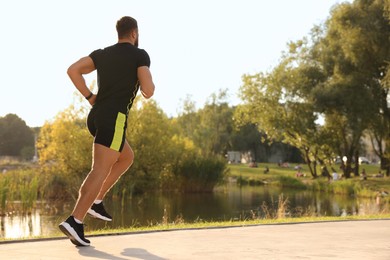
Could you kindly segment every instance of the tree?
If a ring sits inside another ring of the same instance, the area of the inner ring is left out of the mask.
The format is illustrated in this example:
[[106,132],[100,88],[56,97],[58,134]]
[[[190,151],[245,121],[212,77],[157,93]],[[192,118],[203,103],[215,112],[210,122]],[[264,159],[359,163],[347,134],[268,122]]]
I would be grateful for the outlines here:
[[[352,3],[345,3],[334,8],[331,16],[326,23],[326,32],[323,37],[314,48],[317,55],[316,57],[322,65],[328,76],[326,83],[322,86],[317,88],[316,98],[325,113],[330,117],[328,121],[340,116],[345,117],[338,122],[343,123],[340,127],[346,130],[348,137],[343,139],[342,150],[347,158],[347,164],[345,168],[345,173],[348,178],[351,168],[351,163],[354,158],[357,162],[360,146],[360,139],[367,128],[375,135],[378,142],[389,138],[389,125],[390,117],[388,99],[389,88],[385,81],[390,55],[390,51],[388,47],[390,43],[390,27],[389,20],[385,15],[385,1],[379,0],[357,0]],[[358,174],[358,165],[356,165],[354,174]],[[386,153],[382,152],[377,152],[381,156]],[[382,160],[387,159],[382,156]]]
[[237,117],[241,117],[243,121],[255,123],[267,136],[271,140],[280,141],[298,148],[306,162],[313,177],[317,177],[317,161],[325,161],[324,154],[325,144],[321,141],[325,138],[321,125],[317,124],[318,116],[312,94],[313,88],[326,80],[326,77],[321,69],[311,58],[310,43],[306,38],[295,43],[290,43],[288,52],[284,53],[280,64],[273,69],[270,73],[261,73],[253,75],[243,75],[243,85],[240,92],[241,97],[244,102],[237,111]]
[[194,104],[190,100],[186,100],[184,106],[185,110],[180,115],[177,119],[178,130],[180,134],[190,139],[194,142],[195,146],[200,148],[203,155],[216,155],[218,154],[224,156],[231,147],[231,137],[233,130],[233,108],[231,108],[226,100],[228,95],[226,90],[221,90],[218,94],[212,94],[204,107],[195,112]]
[[14,114],[8,114],[4,117],[0,117],[0,155],[18,156],[22,155],[22,151],[34,147],[34,135],[32,130],[26,124],[21,118]]
[[[320,162],[335,153],[347,156],[347,163],[344,168],[344,175],[349,178],[352,168],[352,161],[357,162],[360,150],[360,140],[366,130],[374,126],[381,128],[371,128],[382,135],[389,136],[388,124],[373,123],[378,122],[389,122],[388,85],[384,84],[388,67],[390,30],[388,19],[384,15],[384,0],[356,0],[353,4],[346,3],[336,6],[332,11],[331,16],[323,27],[317,26],[313,28],[310,40],[306,39],[289,44],[289,51],[282,58],[281,63],[269,74],[246,75],[243,77],[242,98],[245,102],[241,109],[246,115],[270,136],[291,144],[301,149],[314,177],[315,177],[316,161]],[[317,120],[320,115],[324,120],[324,125],[318,125]],[[356,165],[355,174],[359,173]]]
[[236,123],[235,122],[234,126],[231,139],[232,146],[232,150],[237,151],[252,151],[253,155],[255,161],[261,161],[266,162],[268,158],[269,150],[268,142],[264,144],[262,141],[265,139],[265,135],[259,132],[259,131],[255,124],[250,123],[242,125],[242,126]]
[[72,196],[75,200],[82,180],[89,171],[91,166],[92,152],[91,150],[92,146],[93,138],[88,131],[85,125],[85,110],[72,105],[69,108],[59,113],[56,117],[53,122],[47,122],[41,129],[37,143],[39,158],[39,162],[45,176],[47,197],[53,197]]
[[195,102],[191,100],[189,96],[183,101],[183,108],[178,117],[173,119],[173,123],[175,131],[177,135],[182,136],[191,140],[194,142],[198,139],[197,136],[199,131],[200,121],[200,115],[196,109]]
[[129,175],[124,178],[122,182],[132,183],[132,186],[138,191],[144,191],[159,188],[160,182],[160,173],[163,172],[168,163],[171,159],[170,148],[171,145],[172,131],[169,119],[153,100],[146,101],[137,99],[129,115],[127,133],[127,137],[135,155],[133,166],[129,169]]

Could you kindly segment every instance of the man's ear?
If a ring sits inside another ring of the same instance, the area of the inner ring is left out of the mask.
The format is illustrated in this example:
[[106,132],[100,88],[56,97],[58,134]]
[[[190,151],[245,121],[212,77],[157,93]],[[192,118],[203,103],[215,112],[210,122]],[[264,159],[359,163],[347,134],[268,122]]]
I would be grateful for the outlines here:
[[133,30],[131,33],[131,37],[135,39],[137,39],[137,34],[138,34],[137,30]]

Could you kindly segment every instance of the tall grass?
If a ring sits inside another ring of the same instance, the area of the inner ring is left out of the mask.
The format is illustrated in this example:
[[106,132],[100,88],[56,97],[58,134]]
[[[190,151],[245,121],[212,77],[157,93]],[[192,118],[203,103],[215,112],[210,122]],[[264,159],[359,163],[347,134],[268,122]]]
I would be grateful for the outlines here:
[[284,175],[280,176],[279,175],[278,182],[275,184],[277,185],[284,188],[305,189],[308,187],[299,179],[294,177],[286,176],[282,176]]
[[41,186],[38,174],[35,170],[31,169],[22,169],[20,170],[10,171],[4,174],[0,175],[0,212],[6,212],[9,202],[20,201],[21,206],[21,210],[25,212],[30,210],[34,207],[39,195]]
[[361,181],[353,179],[341,180],[334,181],[330,182],[324,179],[316,179],[307,186],[314,191],[322,191],[328,193],[338,194],[351,196],[368,197],[372,198],[377,196],[377,191],[376,191],[369,187],[364,185]]
[[283,193],[278,196],[277,202],[272,200],[270,205],[264,202],[262,203],[261,208],[258,212],[251,211],[251,220],[260,219],[264,219],[269,220],[278,219],[278,220],[290,218],[312,217],[319,217],[318,213],[314,212],[310,207],[306,208],[299,207],[295,208],[290,208],[290,205],[288,197],[285,197]]
[[361,187],[360,183],[354,181],[349,179],[350,180],[335,181],[331,183],[329,185],[333,193],[338,194],[353,195],[357,195],[357,191],[361,189]]
[[6,206],[7,196],[9,189],[8,183],[9,181],[8,179],[3,177],[4,176],[0,176],[0,213]]

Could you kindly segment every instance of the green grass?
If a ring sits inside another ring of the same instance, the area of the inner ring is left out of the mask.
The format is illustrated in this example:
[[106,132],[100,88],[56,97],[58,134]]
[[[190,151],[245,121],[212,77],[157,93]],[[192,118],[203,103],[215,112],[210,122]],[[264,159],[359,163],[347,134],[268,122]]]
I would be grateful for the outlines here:
[[[229,177],[236,179],[242,184],[248,184],[255,183],[268,184],[277,183],[281,175],[282,176],[295,176],[295,173],[293,169],[279,167],[275,164],[271,164],[259,164],[257,168],[252,168],[244,164],[232,164],[228,165],[229,173]],[[269,171],[266,175],[264,172],[266,166],[269,166]]]
[[[297,171],[293,168],[298,164],[290,164],[289,168],[280,167],[276,164],[266,163],[259,163],[257,168],[252,168],[244,164],[232,164],[228,166],[229,172],[229,177],[232,179],[236,179],[238,183],[243,185],[250,184],[254,185],[259,184],[268,184],[300,189],[305,188],[339,194],[345,194],[366,197],[376,197],[380,192],[385,191],[390,192],[390,177],[378,178],[371,177],[379,172],[379,165],[360,165],[360,171],[364,168],[368,174],[368,179],[364,181],[357,177],[353,177],[346,180],[340,180],[330,183],[326,178],[320,177],[313,179],[306,165],[301,165],[305,177],[295,178]],[[269,168],[269,172],[265,175],[264,170],[266,166]],[[339,169],[338,164],[334,168]],[[320,168],[316,171],[320,174]],[[340,169],[337,173],[341,173]]]
[[[268,225],[277,224],[300,223],[325,222],[336,221],[346,221],[369,220],[390,219],[390,213],[385,213],[387,214],[356,216],[334,217],[326,216],[328,217],[309,217],[289,218],[267,219],[256,219],[223,221],[215,222],[203,222],[185,223],[181,222],[179,223],[159,224],[147,227],[126,227],[114,229],[103,229],[91,231],[86,231],[86,236],[113,235],[139,233],[167,231],[174,230],[185,230],[198,229],[217,228],[238,227],[242,227],[254,225]],[[37,239],[48,239],[64,237],[62,233],[59,232],[49,237],[45,236],[40,236],[21,239],[6,239],[0,238],[0,242],[11,241],[17,241],[21,240],[26,241]]]
[[210,222],[182,223],[177,224],[159,225],[154,226],[150,227],[135,227],[115,229],[106,229],[96,230],[91,232],[87,232],[88,235],[117,234],[124,233],[149,232],[152,231],[160,231],[182,229],[199,229],[212,228],[241,227],[255,225],[277,224],[294,223],[318,222],[335,221],[367,220],[386,219],[390,219],[390,214],[382,214],[378,215],[353,216],[337,217],[332,216],[316,217],[309,217],[289,218],[267,219],[249,219],[247,220]]

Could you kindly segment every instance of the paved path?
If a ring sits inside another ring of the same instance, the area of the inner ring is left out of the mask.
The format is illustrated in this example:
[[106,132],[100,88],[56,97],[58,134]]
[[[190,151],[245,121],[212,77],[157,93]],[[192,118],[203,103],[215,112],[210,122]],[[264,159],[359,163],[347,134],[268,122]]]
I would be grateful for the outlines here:
[[0,259],[51,259],[107,259],[120,260],[137,259],[152,260],[175,259],[183,260],[188,259],[241,259],[338,259],[390,260],[390,220],[328,222],[316,223],[261,225],[257,226],[176,231],[106,236],[90,237],[91,247],[76,247],[67,239],[61,239],[16,243],[0,243]]

